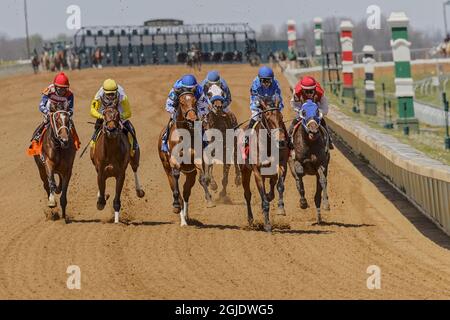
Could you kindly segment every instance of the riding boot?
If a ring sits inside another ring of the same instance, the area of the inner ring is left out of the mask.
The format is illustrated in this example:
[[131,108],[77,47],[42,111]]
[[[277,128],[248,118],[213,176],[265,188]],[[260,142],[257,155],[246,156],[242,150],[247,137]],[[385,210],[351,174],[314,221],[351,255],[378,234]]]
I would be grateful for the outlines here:
[[162,142],[161,151],[167,153],[169,152],[168,140],[169,136],[170,129],[172,121],[172,119],[170,119],[166,127],[166,129],[162,137]]
[[294,149],[293,140],[294,139],[293,135],[295,126],[299,123],[300,119],[298,118],[294,118],[292,121],[288,130],[289,140],[289,147],[292,151]]
[[334,147],[331,135],[325,120],[325,118],[320,119],[322,120],[322,125],[325,129],[328,135],[329,145],[329,149],[332,150],[334,149]]
[[94,128],[94,132],[91,138],[91,141],[96,141],[98,134],[100,131],[102,127],[103,123],[103,119],[97,119]]
[[139,148],[139,145],[137,141],[136,134],[134,127],[130,121],[128,120],[123,123],[124,127],[128,133],[129,132],[132,135],[133,139],[133,146],[132,146],[135,151]]
[[39,124],[39,125],[35,130],[32,136],[31,142],[36,141],[38,143],[41,137],[42,132],[47,123],[48,122],[44,121]]

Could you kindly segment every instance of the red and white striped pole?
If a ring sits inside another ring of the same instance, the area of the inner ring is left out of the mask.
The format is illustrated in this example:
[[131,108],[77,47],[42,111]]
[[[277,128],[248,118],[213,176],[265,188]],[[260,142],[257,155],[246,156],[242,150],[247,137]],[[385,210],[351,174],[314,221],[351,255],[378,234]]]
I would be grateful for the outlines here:
[[297,49],[296,48],[296,22],[293,20],[288,20],[287,23],[287,29],[288,45],[288,49],[293,50]]
[[345,97],[354,97],[355,93],[354,89],[353,76],[353,33],[352,35],[353,26],[352,21],[346,20],[341,22],[340,27],[341,33],[340,38],[342,49],[343,80],[343,91],[342,95]]

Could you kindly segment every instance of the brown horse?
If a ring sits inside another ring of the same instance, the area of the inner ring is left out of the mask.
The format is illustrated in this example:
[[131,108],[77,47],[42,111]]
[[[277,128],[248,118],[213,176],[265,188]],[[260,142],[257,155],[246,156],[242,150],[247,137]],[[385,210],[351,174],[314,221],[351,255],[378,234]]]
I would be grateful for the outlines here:
[[[269,212],[270,202],[275,198],[274,189],[276,185],[279,194],[278,209],[278,214],[285,215],[283,195],[284,193],[284,185],[287,169],[287,164],[289,156],[289,150],[287,141],[288,135],[283,119],[282,114],[278,106],[278,102],[267,102],[260,98],[260,110],[261,121],[257,122],[253,128],[256,135],[252,136],[256,139],[256,147],[251,148],[250,152],[262,154],[260,150],[275,150],[278,154],[275,155],[270,152],[270,160],[263,159],[258,155],[254,156],[255,161],[241,165],[242,177],[242,181],[247,208],[247,214],[249,226],[253,225],[253,217],[251,205],[251,200],[250,179],[253,171],[256,183],[262,202],[262,209],[264,217],[264,228],[267,232],[271,232],[272,228],[270,221]],[[270,165],[271,167],[276,166],[275,172],[264,173],[263,169]],[[267,145],[261,144],[261,134],[267,134]],[[266,193],[265,183],[266,179],[270,179],[270,192]],[[265,132],[260,133],[261,129],[265,129]]]
[[110,195],[105,196],[106,180],[110,177],[114,177],[116,181],[115,197],[113,201],[114,215],[114,223],[118,223],[121,206],[121,194],[125,179],[126,169],[130,163],[134,173],[136,194],[141,199],[145,194],[141,187],[137,173],[140,157],[140,149],[135,150],[135,153],[132,157],[130,153],[131,146],[126,134],[124,133],[119,111],[115,106],[105,108],[103,113],[104,117],[103,124],[94,148],[91,148],[90,156],[97,172],[98,193],[97,206],[97,210],[103,210]]
[[[53,208],[57,206],[55,195],[61,193],[60,202],[62,213],[62,217],[66,223],[70,220],[66,217],[67,196],[67,192],[72,172],[73,163],[76,153],[76,149],[71,132],[72,122],[70,118],[70,113],[62,107],[58,108],[52,106],[50,113],[48,115],[49,124],[42,138],[42,151],[41,156],[35,154],[34,159],[38,168],[43,185],[48,197],[48,207]],[[59,186],[56,185],[55,174],[59,176]]]
[[323,126],[320,125],[320,120],[322,116],[316,104],[311,102],[310,104],[304,104],[300,116],[302,119],[294,130],[293,135],[293,140],[295,152],[295,157],[289,161],[291,172],[296,180],[297,188],[300,194],[300,207],[305,210],[308,206],[305,194],[303,179],[304,175],[312,175],[316,176],[316,191],[314,199],[316,207],[317,217],[317,224],[321,224],[321,204],[324,210],[330,210],[327,191],[327,178],[328,166],[330,159],[328,134]]
[[[225,112],[223,99],[224,92],[218,85],[214,84],[209,89],[207,93],[208,97],[212,102],[210,107],[211,111],[208,113],[207,120],[207,129],[215,129],[220,131],[222,139],[222,153],[224,157],[227,153],[227,149],[231,149],[231,146],[227,146],[225,137],[227,130],[235,128],[237,125],[237,118],[232,111]],[[231,165],[225,161],[223,161],[222,191],[220,192],[219,196],[225,199],[227,195],[228,176]],[[217,184],[213,175],[213,164],[208,164],[206,167],[206,177],[208,184],[214,192],[217,190]],[[237,186],[241,185],[241,173],[238,165],[237,164],[237,144],[234,144],[233,152],[233,159],[235,166],[235,183]]]
[[[196,155],[194,142],[195,134],[195,122],[199,123],[196,98],[192,92],[184,92],[179,97],[176,119],[175,124],[170,126],[168,137],[169,151],[167,154],[161,150],[162,142],[162,138],[166,129],[162,129],[158,142],[158,148],[159,156],[169,181],[170,186],[173,194],[173,213],[180,213],[181,226],[186,226],[189,220],[188,213],[189,198],[191,194],[191,190],[195,183],[197,172],[199,172],[199,182],[204,189],[207,202],[207,207],[212,207],[213,203],[210,194],[208,190],[203,168],[202,150]],[[186,179],[183,188],[183,197],[180,196],[179,180],[181,171],[185,175]],[[182,150],[176,154],[174,153],[179,144],[183,138],[183,145],[187,145],[187,150]],[[193,160],[197,157],[199,161]],[[182,135],[187,134],[187,136]]]

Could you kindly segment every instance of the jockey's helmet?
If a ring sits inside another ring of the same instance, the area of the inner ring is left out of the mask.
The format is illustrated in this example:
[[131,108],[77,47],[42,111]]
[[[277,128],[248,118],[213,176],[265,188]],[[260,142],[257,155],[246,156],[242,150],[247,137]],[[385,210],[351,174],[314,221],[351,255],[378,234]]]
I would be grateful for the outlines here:
[[210,83],[219,83],[220,79],[220,76],[218,72],[214,70],[212,71],[210,71],[207,75],[207,81]]
[[197,85],[197,81],[194,75],[190,74],[186,74],[188,75],[184,75],[181,79],[181,84],[183,88],[191,89],[196,87]]
[[271,85],[274,77],[274,75],[273,71],[270,67],[264,66],[260,68],[258,74],[259,79],[263,86],[268,87]]
[[113,105],[117,102],[118,94],[118,86],[115,80],[111,79],[108,79],[103,82],[103,86],[102,86],[104,93],[101,97],[101,98],[103,105],[108,106]]
[[317,84],[316,80],[312,77],[308,76],[306,76],[302,78],[300,83],[302,90],[302,91],[306,96],[314,94],[316,89]]
[[56,93],[60,96],[62,96],[66,95],[67,92],[70,84],[69,85],[69,80],[65,73],[61,72],[55,76],[55,77],[53,81]]

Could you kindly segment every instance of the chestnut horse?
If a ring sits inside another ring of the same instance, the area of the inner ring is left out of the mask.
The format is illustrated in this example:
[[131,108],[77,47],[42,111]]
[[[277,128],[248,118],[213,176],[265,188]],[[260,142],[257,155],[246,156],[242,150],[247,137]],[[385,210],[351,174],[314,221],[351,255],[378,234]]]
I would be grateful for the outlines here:
[[[207,185],[203,167],[203,159],[202,154],[199,155],[195,153],[195,146],[194,142],[195,134],[194,126],[198,119],[197,100],[192,92],[185,92],[180,95],[176,115],[175,124],[170,126],[168,135],[169,153],[161,151],[162,142],[162,138],[165,132],[166,128],[161,131],[158,142],[158,148],[159,156],[169,181],[170,186],[173,194],[173,213],[180,213],[181,226],[187,226],[189,221],[188,212],[189,199],[191,194],[191,190],[195,183],[197,172],[199,172],[199,182],[204,189],[207,202],[207,207],[212,207],[213,203]],[[188,141],[183,141],[183,144],[188,144],[187,157],[180,154],[171,154],[181,141],[180,139],[183,132],[189,134]],[[186,179],[183,188],[183,196],[181,197],[179,185],[179,180],[181,171],[185,175]],[[195,157],[200,158],[200,161],[194,162]],[[179,156],[184,158],[179,160]]]
[[[66,215],[67,197],[68,188],[71,177],[74,160],[76,153],[76,149],[71,132],[72,122],[70,118],[70,113],[63,107],[56,107],[52,105],[50,112],[48,115],[49,124],[42,138],[42,151],[41,156],[35,154],[34,159],[38,168],[43,185],[48,197],[48,207],[53,208],[57,207],[57,203],[54,195],[61,193],[60,202],[62,213],[62,217],[67,224],[69,220]],[[59,176],[59,186],[56,185],[55,174]]]
[[[270,203],[275,197],[274,189],[276,184],[279,195],[278,210],[278,215],[285,215],[284,202],[283,196],[285,187],[284,184],[287,171],[287,164],[289,156],[289,150],[287,141],[288,135],[283,119],[282,114],[278,106],[278,101],[264,101],[264,98],[260,97],[260,113],[261,119],[253,128],[256,135],[257,142],[256,148],[250,144],[251,148],[249,152],[254,154],[258,151],[263,150],[272,150],[272,143],[276,143],[276,152],[278,152],[278,156],[271,154],[269,160],[261,159],[259,155],[254,157],[257,161],[247,162],[241,166],[242,176],[242,181],[247,208],[247,214],[249,226],[253,226],[253,217],[251,205],[251,200],[250,179],[253,171],[256,183],[262,202],[262,209],[264,217],[264,230],[271,233],[272,227],[270,220],[269,213]],[[276,172],[269,174],[264,174],[262,171],[263,167],[267,167],[269,165],[276,166]],[[261,129],[265,129],[265,133],[267,136],[267,144],[263,145],[260,138],[260,134]],[[270,192],[266,193],[265,180],[270,179]],[[278,159],[278,163],[273,162]]]
[[327,191],[327,178],[328,166],[330,159],[328,134],[325,128],[320,124],[322,117],[317,105],[311,101],[304,104],[300,113],[301,120],[293,131],[293,141],[295,152],[295,157],[289,160],[289,164],[291,172],[296,180],[297,188],[300,194],[300,207],[305,210],[308,206],[305,194],[303,179],[304,175],[312,175],[316,176],[316,190],[314,199],[316,207],[317,219],[317,224],[322,223],[321,214],[321,206],[326,210],[330,210]]
[[[236,186],[241,185],[241,173],[237,161],[237,146],[235,143],[231,146],[226,146],[226,130],[235,128],[237,125],[237,119],[234,113],[230,111],[226,112],[224,110],[224,92],[218,85],[214,84],[208,90],[207,95],[211,103],[209,112],[207,118],[207,129],[215,129],[221,131],[223,149],[222,152],[224,159],[228,149],[233,149],[233,159],[235,167],[235,182]],[[227,193],[228,177],[231,164],[223,162],[223,166],[222,189],[219,195],[222,198],[227,198]],[[217,184],[213,175],[213,164],[208,164],[206,167],[206,176],[208,184],[214,192],[217,190]]]
[[110,106],[103,111],[104,119],[103,124],[94,148],[91,148],[90,156],[97,172],[98,191],[97,206],[97,210],[103,210],[110,195],[105,196],[106,180],[110,177],[114,177],[116,181],[115,196],[113,201],[114,215],[114,223],[119,223],[119,218],[121,206],[121,194],[124,183],[127,168],[129,163],[134,173],[136,194],[141,199],[145,194],[141,187],[137,173],[140,157],[140,149],[135,150],[133,157],[130,153],[131,146],[127,136],[123,130],[123,126],[120,119],[120,113],[116,107]]

